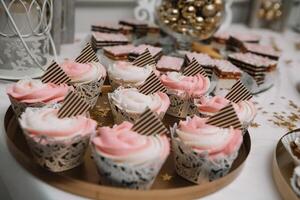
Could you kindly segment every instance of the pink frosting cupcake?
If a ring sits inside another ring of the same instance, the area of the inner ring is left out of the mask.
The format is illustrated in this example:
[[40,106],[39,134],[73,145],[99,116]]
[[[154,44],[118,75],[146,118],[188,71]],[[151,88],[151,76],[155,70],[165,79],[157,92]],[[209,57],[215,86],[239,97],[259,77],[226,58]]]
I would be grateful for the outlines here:
[[192,76],[185,76],[179,73],[175,72],[170,72],[165,75],[161,75],[160,79],[162,83],[167,89],[171,104],[167,112],[167,114],[180,118],[184,118],[189,115],[193,115],[196,111],[195,107],[193,105],[193,98],[199,98],[205,94],[206,94],[209,89],[210,85],[210,81],[208,77],[205,77],[199,74]]
[[108,97],[111,105],[115,123],[119,123],[123,121],[128,121],[133,122],[138,119],[141,114],[149,107],[153,112],[157,113],[162,120],[170,104],[169,97],[165,93],[159,92],[149,95],[145,95],[141,93],[135,88],[126,88],[120,87],[112,93],[108,93]]
[[[228,105],[230,101],[223,97],[219,96],[215,96],[211,98],[206,97],[202,97],[194,102],[197,106],[199,112],[202,117],[209,117],[215,114],[223,108]],[[242,101],[238,103],[232,103],[235,110],[238,116],[238,117],[242,124],[245,129],[249,126],[254,119],[256,115],[257,112],[255,106],[252,101]]]
[[17,82],[8,86],[6,91],[11,101],[14,110],[18,117],[24,110],[25,112],[26,107],[40,107],[46,105],[58,103],[63,101],[68,91],[73,88],[65,84],[58,85],[51,83],[42,83],[41,80],[28,79],[24,79]]
[[161,136],[157,135],[147,136],[141,135],[132,130],[133,124],[126,122],[121,123],[123,124],[117,125],[111,128],[107,127],[102,127],[98,129],[97,134],[93,138],[91,144],[95,162],[96,162],[101,181],[103,184],[134,189],[149,189],[151,186],[162,165],[165,161],[170,151],[170,147],[168,139],[165,135]]
[[62,68],[65,72],[71,79],[71,84],[73,84],[76,86],[76,90],[83,95],[88,103],[93,106],[95,105],[99,96],[102,87],[106,77],[106,71],[104,67],[98,62],[84,63],[85,64],[75,62],[67,61],[61,65]]
[[63,171],[76,167],[83,161],[83,157],[89,142],[90,135],[95,132],[97,124],[95,121],[84,116],[79,116],[68,118],[58,118],[57,113],[58,109],[47,107],[41,108],[27,108],[21,116],[19,120],[22,129],[32,153],[37,163],[48,170],[56,172]]
[[177,173],[184,178],[195,183],[200,184],[204,182],[211,181],[226,175],[229,171],[233,162],[236,158],[238,154],[238,151],[242,143],[243,138],[240,130],[229,128],[221,128],[206,124],[207,119],[194,116],[194,117],[180,122],[178,127],[175,125],[171,131],[172,133],[172,144],[174,155],[175,165]]

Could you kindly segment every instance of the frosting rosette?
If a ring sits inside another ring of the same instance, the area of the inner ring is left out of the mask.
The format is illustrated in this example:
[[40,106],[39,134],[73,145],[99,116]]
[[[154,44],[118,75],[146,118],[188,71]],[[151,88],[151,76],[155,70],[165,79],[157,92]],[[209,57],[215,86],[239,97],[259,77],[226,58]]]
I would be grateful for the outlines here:
[[178,134],[178,139],[182,141],[186,145],[193,149],[194,152],[200,153],[207,152],[211,160],[222,158],[230,155],[238,151],[243,140],[243,138],[240,130],[231,128],[221,128],[213,126],[206,124],[206,118],[201,118],[195,115],[194,117],[185,121],[180,121],[178,128],[176,130],[177,136]]
[[208,77],[205,77],[200,74],[198,74],[194,76],[185,76],[180,73],[176,72],[170,72],[165,75],[162,75],[160,78],[161,82],[165,85],[170,93],[174,93],[179,96],[188,97],[200,97],[204,95],[208,90],[210,86],[210,81]]
[[79,63],[70,61],[66,61],[60,66],[71,79],[71,83],[83,84],[88,83],[93,81],[97,81],[101,79],[106,77],[106,71],[104,67],[98,62],[83,63]]
[[153,94],[147,95],[141,93],[135,88],[124,88],[120,87],[108,96],[110,97],[110,98],[115,105],[129,113],[137,113],[141,114],[142,113],[148,108],[149,108],[154,112],[155,112],[159,115],[166,112],[170,104],[170,102],[169,98],[166,94],[161,92],[157,92]]
[[139,67],[135,66],[128,62],[123,61],[119,61],[109,66],[108,70],[108,74],[111,81],[114,81],[117,85],[122,86],[131,86],[136,87],[141,85],[148,78],[152,71],[152,66],[148,65],[144,67]]
[[8,87],[6,91],[8,95],[17,101],[20,102],[28,104],[41,103],[49,104],[63,101],[69,89],[72,89],[68,85],[64,84],[57,85],[52,83],[42,83],[41,80],[29,79],[25,79],[17,82],[9,86]]
[[196,100],[196,104],[200,113],[205,117],[211,116],[212,115],[217,112],[223,108],[227,105],[228,105],[230,101],[223,97],[219,96],[215,96],[211,98],[203,96],[199,99]]
[[92,142],[95,146],[96,151],[101,155],[112,160],[117,163],[121,163],[131,165],[143,165],[149,162],[154,162],[162,160],[165,160],[169,153],[170,149],[169,142],[166,136],[147,136],[141,135],[136,132],[132,130],[133,124],[128,122],[124,122],[119,125],[115,125],[115,126],[111,128],[107,127],[103,127],[99,128],[97,132],[97,136],[92,139]]
[[28,135],[32,137],[39,136],[44,136],[57,139],[57,140],[70,138],[76,136],[85,136],[95,132],[97,123],[93,120],[81,115],[69,118],[58,118],[57,114],[59,109],[44,107],[42,108],[27,108],[19,120],[21,127],[25,130]]
[[256,108],[252,101],[241,101],[238,103],[233,103],[233,106],[237,114],[240,121],[244,124],[249,125],[254,119],[257,113]]

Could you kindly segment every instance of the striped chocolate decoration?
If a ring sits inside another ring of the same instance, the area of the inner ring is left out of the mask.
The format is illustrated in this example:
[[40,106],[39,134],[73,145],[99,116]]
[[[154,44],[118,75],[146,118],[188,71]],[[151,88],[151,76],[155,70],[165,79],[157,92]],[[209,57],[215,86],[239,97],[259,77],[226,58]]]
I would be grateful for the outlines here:
[[207,75],[205,71],[197,61],[194,57],[191,62],[189,64],[184,70],[183,75],[188,76],[194,76],[200,73],[202,76],[207,77]]
[[57,62],[53,61],[52,63],[47,69],[45,73],[41,78],[41,81],[44,83],[51,83],[58,84],[67,83],[71,81],[71,80],[68,76],[58,64]]
[[164,125],[161,121],[157,116],[156,114],[152,112],[148,107],[147,109],[140,117],[135,123],[132,129],[134,131],[142,135],[146,135],[147,136],[152,135],[156,135],[156,134],[160,135],[168,132],[167,128]]
[[238,80],[233,86],[230,91],[225,97],[226,98],[231,101],[235,103],[239,103],[240,101],[249,100],[252,98],[252,94],[250,92],[244,85],[241,81],[242,80]]
[[65,98],[62,107],[59,109],[58,114],[58,118],[71,117],[83,114],[89,110],[90,109],[90,105],[77,93],[72,91],[69,91],[69,92]]
[[92,47],[90,43],[87,43],[85,47],[83,49],[80,54],[75,60],[75,62],[81,63],[85,63],[92,62],[92,61],[99,62],[99,60],[95,53],[95,52]]
[[241,123],[231,103],[229,105],[220,110],[220,111],[208,119],[206,123],[208,124],[222,128],[227,128],[232,127],[236,129],[241,129],[242,127]]
[[159,79],[155,74],[153,71],[152,71],[150,75],[145,81],[145,83],[138,88],[140,93],[144,94],[146,95],[155,93],[160,91],[166,93],[167,91],[167,90],[164,85],[163,85]]
[[147,65],[155,65],[155,61],[150,52],[147,47],[146,50],[133,61],[132,64],[139,67],[143,67]]

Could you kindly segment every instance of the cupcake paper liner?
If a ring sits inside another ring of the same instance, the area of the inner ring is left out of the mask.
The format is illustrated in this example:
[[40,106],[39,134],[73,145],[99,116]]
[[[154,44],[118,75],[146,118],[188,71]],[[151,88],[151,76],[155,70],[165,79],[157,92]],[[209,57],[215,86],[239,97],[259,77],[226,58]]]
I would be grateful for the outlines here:
[[297,195],[299,198],[300,196],[300,185],[298,185],[298,182],[297,184],[299,178],[300,178],[298,175],[297,177],[296,170],[299,170],[300,166],[296,166],[298,167],[295,167],[292,178],[290,179],[290,183],[293,190]]
[[184,118],[188,116],[194,115],[194,114],[198,113],[197,107],[194,105],[193,101],[182,98],[175,94],[168,94],[170,101],[170,105],[166,113],[169,115],[180,118]]
[[162,161],[153,160],[153,161],[142,165],[134,166],[126,164],[117,163],[110,159],[102,156],[97,153],[92,143],[92,150],[93,158],[97,166],[98,172],[100,176],[100,180],[102,184],[106,185],[126,188],[143,190],[150,189],[158,173],[164,162],[164,160]]
[[176,132],[177,125],[175,124],[173,128],[171,128],[172,144],[172,150],[174,153],[174,157],[175,169],[178,175],[196,184],[200,184],[213,181],[224,176],[229,172],[233,162],[238,156],[238,151],[234,152],[229,156],[219,159],[211,160],[207,152],[199,153],[194,152],[191,148],[178,139]]
[[96,105],[98,98],[101,92],[101,89],[104,83],[105,79],[105,77],[103,77],[99,80],[91,81],[92,82],[81,84],[75,84],[75,90],[81,94],[89,104],[93,107]]
[[90,134],[83,136],[76,136],[71,138],[60,140],[56,140],[52,138],[45,136],[30,136],[27,131],[23,130],[27,143],[32,153],[34,159],[39,165],[48,170],[54,172],[60,172],[68,170],[73,168],[79,165],[83,162],[84,155],[89,144]]
[[142,84],[131,83],[125,82],[121,80],[115,80],[114,78],[110,77],[109,78],[110,84],[113,90],[114,90],[121,86],[127,88],[125,87],[129,88],[127,87],[132,88],[136,88],[140,86]]
[[[119,124],[123,122],[124,121],[128,121],[133,123],[134,122],[140,117],[142,113],[135,113],[125,112],[127,111],[121,108],[115,104],[114,103],[111,97],[110,92],[108,95],[108,98],[112,112],[114,121],[117,124]],[[161,112],[159,115],[159,118],[162,119],[164,118],[165,112]]]
[[288,152],[292,158],[295,164],[296,165],[300,165],[300,159],[299,159],[295,156],[294,155],[290,146],[290,144],[291,142],[296,140],[297,137],[300,137],[300,132],[292,132],[288,134],[281,139],[281,141],[283,144],[285,148]]
[[20,117],[23,112],[25,111],[27,107],[42,107],[50,105],[55,105],[53,104],[48,104],[40,102],[38,103],[25,103],[18,101],[9,95],[8,95],[14,112],[17,117]]

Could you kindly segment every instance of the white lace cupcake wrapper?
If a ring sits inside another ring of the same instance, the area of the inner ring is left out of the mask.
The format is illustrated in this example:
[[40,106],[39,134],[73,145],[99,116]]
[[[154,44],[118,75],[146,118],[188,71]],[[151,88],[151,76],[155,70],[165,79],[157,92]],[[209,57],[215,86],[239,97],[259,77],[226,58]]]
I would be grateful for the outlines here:
[[191,116],[197,113],[198,113],[197,107],[194,104],[191,100],[187,100],[180,97],[174,94],[168,94],[169,96],[170,101],[170,105],[166,113],[170,115],[175,117],[184,118],[188,116]]
[[[114,103],[111,97],[110,98],[110,94],[108,94],[108,97],[110,105],[112,111],[113,117],[115,123],[118,124],[122,123],[124,121],[128,121],[133,123],[140,117],[142,113],[131,113],[127,112],[123,109],[122,109],[116,105]],[[159,118],[162,119],[164,118],[165,112],[161,112],[159,115]]]
[[9,97],[10,101],[14,112],[17,117],[21,117],[19,116],[25,111],[27,107],[42,107],[47,106],[50,104],[40,103],[42,102],[38,103],[29,103],[31,104],[25,103],[18,101],[12,97],[10,95]]
[[101,92],[101,89],[104,83],[105,79],[105,77],[103,77],[99,80],[91,81],[92,82],[81,84],[75,84],[75,90],[81,94],[89,104],[93,107],[96,105],[98,98]]
[[292,142],[296,140],[296,138],[300,137],[300,132],[293,132],[291,133],[290,133],[285,136],[281,139],[281,141],[293,160],[295,164],[296,165],[300,165],[300,158],[299,160],[296,156],[295,157],[293,153],[290,145],[291,143]]
[[220,178],[226,175],[230,170],[232,164],[238,155],[238,151],[235,152],[228,156],[221,159],[215,160],[212,161],[209,157],[208,153],[204,153],[200,154],[193,151],[191,148],[180,141],[178,139],[175,132],[176,128],[176,124],[171,130],[172,140],[172,150],[174,154],[174,159],[175,167],[177,174],[186,179],[194,183],[199,184],[212,181]]
[[298,181],[297,179],[299,178],[296,174],[294,170],[292,178],[290,179],[290,183],[293,190],[297,195],[299,198],[300,196],[300,187],[297,183]]
[[41,166],[46,169],[50,171],[56,172],[60,172],[68,170],[73,168],[79,165],[83,162],[84,155],[89,144],[90,134],[83,136],[75,136],[75,137],[62,140],[57,140],[49,138],[45,136],[37,136],[31,137],[24,129],[23,131],[28,145],[32,153],[34,160]]
[[131,83],[125,82],[121,80],[115,80],[114,78],[110,77],[109,78],[110,84],[113,90],[114,90],[121,86],[125,88],[127,87],[128,89],[128,87],[131,88],[136,88],[140,86],[142,84]]
[[150,189],[164,161],[157,162],[157,160],[148,163],[141,166],[129,166],[131,165],[117,163],[113,161],[98,154],[92,145],[93,158],[97,166],[98,172],[100,176],[100,182],[105,185],[134,189],[143,190]]

